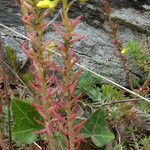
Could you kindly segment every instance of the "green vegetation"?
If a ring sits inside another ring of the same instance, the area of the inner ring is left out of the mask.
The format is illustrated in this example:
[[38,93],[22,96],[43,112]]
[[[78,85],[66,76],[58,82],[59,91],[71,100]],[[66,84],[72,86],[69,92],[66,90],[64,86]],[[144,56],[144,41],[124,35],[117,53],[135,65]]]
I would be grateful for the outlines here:
[[[150,140],[149,136],[150,130],[150,103],[139,98],[110,84],[106,83],[101,79],[90,72],[74,68],[78,60],[75,54],[74,45],[84,37],[75,33],[75,29],[80,20],[80,16],[74,19],[69,18],[69,10],[74,1],[58,0],[51,1],[47,0],[39,1],[41,0],[20,0],[19,6],[22,12],[22,19],[25,25],[26,34],[30,39],[30,47],[24,44],[21,45],[22,50],[27,56],[31,64],[24,74],[20,73],[22,64],[18,59],[14,50],[10,47],[5,47],[5,53],[6,61],[9,66],[14,72],[18,81],[15,86],[10,83],[4,67],[1,66],[0,107],[0,148],[13,150],[14,149],[32,149],[35,145],[39,145],[42,149],[53,150],[75,150],[79,149],[104,150],[150,150]],[[109,14],[111,9],[106,0],[102,1],[103,9],[110,26],[110,30],[115,31],[109,33],[115,46],[128,82],[128,88],[148,99],[150,96],[150,52],[148,47],[137,41],[128,41],[124,46],[117,37],[117,28],[114,28],[115,24],[111,19]],[[43,35],[48,24],[44,22],[51,13],[51,16],[57,7],[60,4],[61,17],[59,22],[53,22],[52,26],[61,41],[43,41]],[[130,62],[144,73],[138,79],[131,76],[128,66]],[[60,65],[56,63],[50,49],[59,54]],[[5,143],[5,138],[9,140]],[[82,0],[81,3],[87,2]]]

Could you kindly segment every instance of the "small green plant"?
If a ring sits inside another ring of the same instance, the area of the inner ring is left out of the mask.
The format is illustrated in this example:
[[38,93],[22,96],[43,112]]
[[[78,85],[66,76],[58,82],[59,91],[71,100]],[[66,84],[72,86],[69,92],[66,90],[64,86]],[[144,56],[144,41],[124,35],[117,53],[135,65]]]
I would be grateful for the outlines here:
[[22,76],[22,79],[27,85],[29,82],[30,81],[33,79],[31,75],[32,74],[26,73],[25,72]]
[[101,100],[101,92],[99,87],[101,84],[101,79],[98,78],[94,76],[89,72],[88,71],[84,71],[80,76],[78,79],[76,93],[80,93],[80,92],[86,95],[93,101],[97,101]]
[[120,100],[124,98],[124,97],[123,93],[115,88],[111,85],[103,84],[101,88],[103,98],[107,101],[114,100]]
[[4,49],[7,62],[14,71],[18,73],[20,68],[21,68],[22,63],[18,60],[18,57],[17,57],[14,49],[8,46],[7,45]]
[[122,144],[116,144],[113,148],[112,150],[127,150],[127,148]]
[[[138,85],[139,88],[138,92],[142,94],[147,95],[149,93],[150,77],[150,48],[147,46],[143,45],[143,43],[140,43],[136,41],[130,40],[132,41],[129,41],[125,44],[124,49],[125,50],[124,54],[131,59],[132,62],[140,69],[145,72],[142,77],[142,79],[137,81],[138,80],[133,80],[133,83],[137,83],[135,84],[137,85],[141,84],[139,83],[142,82],[142,84],[140,88]],[[142,80],[144,79],[144,81],[141,81]]]
[[150,49],[148,47],[144,47],[143,43],[140,44],[139,42],[134,40],[131,40],[127,42],[124,47],[125,49],[125,55],[127,55],[133,62],[134,63],[141,69],[144,71],[145,70],[150,66]]
[[140,142],[139,141],[140,145],[142,145],[142,146],[141,150],[149,150],[150,148],[150,137],[148,138],[147,137],[143,138]]

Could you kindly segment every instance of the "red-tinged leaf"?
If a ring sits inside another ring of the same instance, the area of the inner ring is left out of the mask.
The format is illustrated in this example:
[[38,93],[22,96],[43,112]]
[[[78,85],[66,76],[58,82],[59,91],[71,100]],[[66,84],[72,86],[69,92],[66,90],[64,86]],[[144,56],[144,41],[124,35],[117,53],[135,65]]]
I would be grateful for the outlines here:
[[56,88],[53,88],[51,92],[51,96],[52,96],[57,92],[59,88],[58,87],[54,87]]
[[80,143],[82,141],[82,137],[80,137],[76,139],[72,142],[76,143]]
[[69,136],[69,133],[65,132],[63,129],[59,129],[59,130],[61,133],[63,135],[67,137]]
[[48,135],[52,134],[50,130],[50,129],[48,121],[45,125],[46,133],[47,131]]
[[74,58],[76,59],[72,60],[70,64],[68,64],[67,69],[68,70],[69,70],[78,62],[79,58]]
[[31,24],[29,16],[27,16],[25,15],[21,17],[21,19],[23,22],[24,23],[30,25]]
[[31,66],[29,68],[29,72],[33,75],[35,75],[35,69],[32,63]]
[[77,18],[73,20],[71,24],[72,24],[72,28],[75,28],[81,19],[82,16],[78,16]]
[[51,61],[49,63],[49,67],[51,67],[55,69],[57,66],[55,62]]
[[62,93],[66,92],[65,91],[63,87],[59,81],[57,79],[56,82],[58,88],[59,88]]
[[76,130],[80,131],[82,127],[83,127],[86,122],[86,120],[84,120],[82,121],[74,127],[74,130]]
[[33,88],[37,93],[41,93],[41,91],[40,87],[36,84],[32,83],[30,83],[31,88]]
[[52,71],[52,75],[46,79],[46,83],[47,85],[51,83],[52,83],[52,80],[53,82],[55,78],[54,73],[54,71]]
[[22,21],[26,24],[31,25],[33,20],[35,19],[35,17],[32,13],[31,15],[25,15],[21,17]]
[[40,24],[37,28],[43,32],[48,26],[48,23],[44,22]]
[[50,122],[52,124],[54,124],[61,121],[57,118],[53,118],[55,119],[51,119]]
[[58,50],[62,51],[66,51],[66,48],[62,43],[58,42],[56,43]]
[[65,60],[66,58],[66,53],[63,52],[65,51],[60,51],[61,57],[62,58]]
[[74,33],[73,33],[72,32],[71,36],[75,36],[76,37],[81,35]]
[[4,80],[3,79],[3,77],[0,77],[0,81]]
[[75,103],[81,98],[82,94],[81,92],[80,94],[76,96],[71,100],[70,105],[73,105]]
[[42,80],[38,74],[34,74],[35,81],[38,85],[39,84],[43,81]]
[[24,44],[20,44],[22,45],[20,46],[23,51],[27,56],[27,57],[32,58],[33,57],[32,54],[29,49],[26,48]]
[[32,63],[34,67],[36,72],[37,71],[38,72],[39,71],[44,72],[44,70],[42,64],[40,64],[35,58],[34,60],[33,58]]
[[63,70],[63,68],[62,67],[58,67],[54,62],[50,62],[49,65],[51,67],[54,69],[56,69],[54,70],[58,72],[63,76],[64,75]]
[[32,106],[37,110],[39,114],[43,117],[45,116],[44,113],[44,111],[41,105],[40,105],[33,103]]
[[77,81],[74,82],[74,83],[70,85],[69,90],[70,88],[70,95],[73,95],[75,89],[77,84]]
[[45,49],[46,48],[50,45],[52,41],[50,40],[48,41],[43,43],[42,47]]
[[27,37],[29,38],[33,45],[36,41],[36,35],[33,31],[32,33],[27,33]]
[[76,81],[80,74],[81,74],[82,70],[83,69],[80,69],[74,73],[71,80],[74,82],[75,81]]
[[58,26],[54,23],[52,23],[53,26],[57,33],[63,38],[64,38],[66,34],[60,30]]
[[77,115],[78,114],[72,113],[70,117],[67,119],[71,122],[74,121],[76,119]]
[[65,119],[60,115],[53,109],[51,113],[55,116],[54,117],[58,119],[58,121],[63,121]]
[[76,149],[79,150],[80,148],[80,144],[83,139],[84,138],[80,137],[78,138],[74,141],[76,144]]
[[69,43],[72,44],[76,43],[84,38],[84,36],[80,36],[80,37],[70,40]]
[[40,100],[41,102],[41,98],[37,97],[36,97],[32,95],[32,97],[34,100],[39,102]]
[[75,50],[73,48],[69,53],[67,60],[68,64],[67,62],[68,65],[70,63],[75,52]]
[[47,93],[44,97],[47,101],[49,99],[58,91],[58,87],[57,87],[52,90],[47,91]]
[[33,9],[32,5],[31,5],[25,1],[23,1],[23,6],[25,6],[25,7],[29,12],[33,12],[34,9]]

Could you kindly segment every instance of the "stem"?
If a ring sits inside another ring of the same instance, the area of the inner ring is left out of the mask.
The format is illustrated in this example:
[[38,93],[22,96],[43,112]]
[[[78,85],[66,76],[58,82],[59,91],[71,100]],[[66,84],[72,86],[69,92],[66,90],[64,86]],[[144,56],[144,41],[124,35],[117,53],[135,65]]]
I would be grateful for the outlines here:
[[[44,79],[44,72],[41,72],[40,74],[42,78],[40,79],[42,79],[41,84],[41,92],[43,107],[44,112],[45,110],[45,120],[44,121],[46,125],[47,121],[49,124],[51,117],[52,116],[50,116],[48,111],[49,107],[49,105],[48,101],[44,99],[44,96],[47,89],[46,88],[46,83]],[[55,150],[55,141],[52,134],[47,134],[48,142],[48,144],[49,150]]]
[[108,103],[103,104],[97,103],[93,104],[93,107],[96,108],[107,106],[116,104],[125,103],[131,103],[139,101],[143,101],[140,99],[130,99],[128,100],[119,100]]
[[123,47],[120,41],[118,40],[117,35],[117,26],[112,20],[110,15],[111,11],[111,8],[106,0],[101,0],[101,1],[103,5],[103,11],[107,18],[108,25],[111,30],[112,31],[109,31],[110,36],[113,42],[114,40],[116,47],[119,54],[119,56],[117,55],[115,56],[119,57],[122,63],[123,67],[126,77],[127,81],[129,86],[132,91],[134,90],[134,88],[132,84],[132,78],[131,78],[127,64],[127,62],[126,57],[121,54],[122,47]]
[[[66,101],[66,106],[67,122],[68,131],[69,135],[68,134],[69,142],[69,150],[75,150],[75,146],[74,142],[75,138],[75,134],[73,130],[73,124],[72,119],[70,119],[72,116],[72,111],[70,102],[71,100],[71,96],[68,90],[67,86],[69,82],[70,70],[68,73],[66,70],[63,78],[64,82],[64,87],[65,91],[64,93]],[[64,63],[64,65],[67,66],[67,63],[65,58]],[[66,57],[68,53],[68,49],[66,52]]]
[[73,129],[73,125],[72,120],[71,122],[69,118],[71,117],[71,112],[72,114],[71,109],[69,105],[71,104],[67,105],[69,106],[67,110],[66,109],[67,117],[67,123],[68,127],[69,139],[69,147],[70,145],[69,149],[71,150],[75,150],[75,146],[74,141],[75,138]]
[[[40,15],[39,17],[37,17],[38,20],[36,25],[35,28],[37,35],[37,45],[34,46],[37,48],[38,57],[37,55],[38,62],[39,64],[37,73],[39,74],[41,80],[40,84],[41,90],[41,94],[40,92],[42,99],[42,101],[43,109],[45,113],[45,118],[44,120],[45,124],[49,123],[51,119],[51,117],[49,113],[49,107],[51,104],[51,100],[49,101],[46,100],[45,97],[47,89],[45,77],[45,71],[43,67],[46,64],[42,64],[44,63],[43,56],[42,58],[44,49],[42,47],[42,34],[43,34],[38,28],[38,26],[42,20],[39,20]],[[55,141],[53,137],[53,134],[51,134],[47,133],[48,142],[48,146],[49,150],[55,150]]]
[[69,81],[70,83],[70,76],[71,70],[66,70],[68,64],[67,60],[69,53],[70,46],[69,41],[71,37],[70,34],[71,36],[71,27],[70,22],[68,16],[68,11],[69,9],[68,4],[68,0],[62,0],[63,7],[62,12],[64,18],[63,19],[64,26],[66,34],[66,38],[64,39],[62,40],[64,40],[64,44],[66,48],[65,53],[64,51],[65,55],[65,59],[63,56],[62,59],[63,57],[64,69],[65,67],[64,72],[65,72],[63,77],[64,85],[65,92],[64,93],[65,98],[66,102],[66,109],[67,119],[68,135],[68,140],[69,138],[68,142],[69,150],[75,150],[75,142],[74,144],[75,137],[75,133],[73,129],[73,122],[71,118],[72,116],[72,107],[70,102],[72,98],[72,97],[69,92],[68,87],[67,88]]
[[148,75],[148,76],[142,87],[142,89],[143,89],[147,88],[150,84],[150,69]]

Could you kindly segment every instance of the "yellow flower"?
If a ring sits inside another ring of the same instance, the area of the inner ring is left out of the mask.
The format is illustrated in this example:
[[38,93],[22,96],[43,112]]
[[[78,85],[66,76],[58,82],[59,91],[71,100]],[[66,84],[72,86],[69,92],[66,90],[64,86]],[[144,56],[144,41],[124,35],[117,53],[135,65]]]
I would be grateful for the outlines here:
[[48,0],[42,0],[44,1],[39,1],[36,6],[40,8],[49,8],[50,1]]
[[54,10],[57,5],[59,1],[60,0],[52,0],[54,1],[46,0],[42,0],[44,1],[39,1],[36,6],[40,8],[48,8],[53,10],[53,8]]
[[126,49],[124,48],[121,50],[121,54],[125,54],[126,53]]

